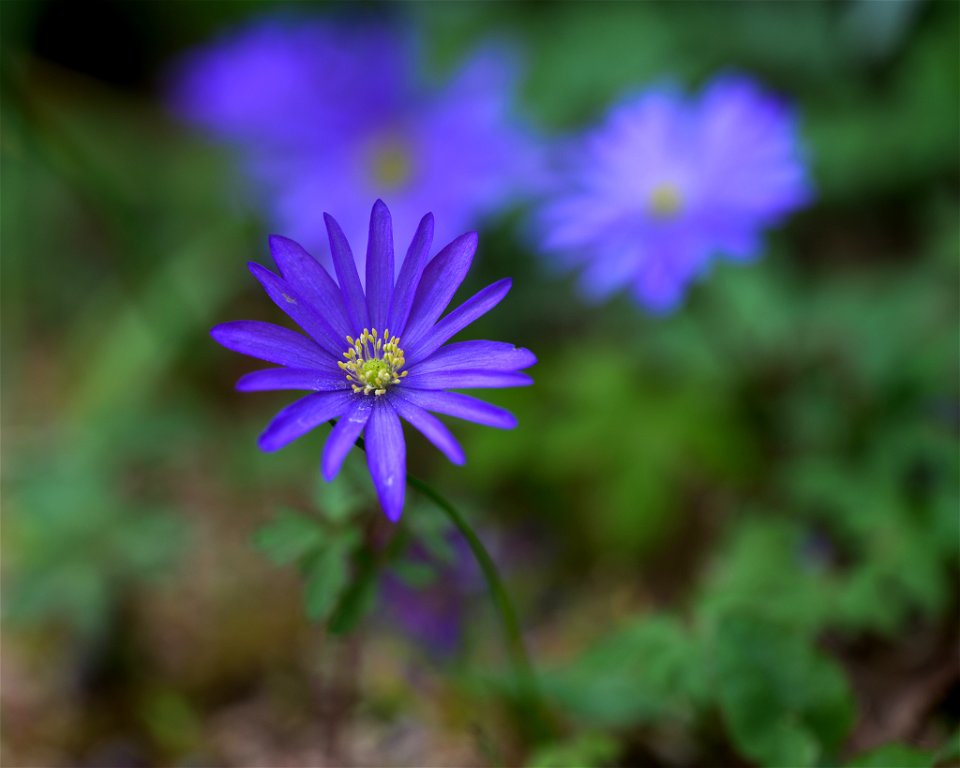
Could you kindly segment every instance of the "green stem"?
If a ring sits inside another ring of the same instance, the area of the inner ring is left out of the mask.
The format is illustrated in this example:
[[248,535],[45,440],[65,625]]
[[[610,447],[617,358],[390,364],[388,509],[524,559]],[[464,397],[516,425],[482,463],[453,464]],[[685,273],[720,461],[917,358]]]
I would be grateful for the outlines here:
[[[483,574],[501,621],[511,662],[519,685],[522,698],[533,708],[533,723],[538,738],[544,738],[550,731],[549,720],[539,690],[534,670],[526,650],[516,613],[494,562],[485,546],[469,524],[452,503],[429,485],[408,473],[406,477],[407,484],[424,495],[443,511],[466,540]],[[357,439],[356,445],[365,451],[363,437]]]
[[519,679],[523,682],[523,687],[534,699],[539,698],[534,672],[526,651],[516,614],[495,564],[485,546],[464,518],[452,504],[429,485],[408,473],[407,481],[410,486],[416,489],[428,498],[448,516],[458,530],[465,538],[484,575],[502,622],[510,655]]

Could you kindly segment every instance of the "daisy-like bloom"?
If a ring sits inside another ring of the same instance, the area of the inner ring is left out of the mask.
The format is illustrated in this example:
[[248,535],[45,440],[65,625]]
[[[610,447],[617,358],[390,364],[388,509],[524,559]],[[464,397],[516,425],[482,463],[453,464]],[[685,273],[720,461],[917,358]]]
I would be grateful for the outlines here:
[[369,469],[382,507],[390,520],[398,521],[404,504],[406,464],[401,418],[418,430],[455,464],[465,463],[464,453],[453,435],[432,413],[443,414],[494,427],[513,428],[517,421],[508,411],[449,389],[492,388],[530,385],[533,380],[521,371],[537,362],[531,351],[498,341],[445,342],[498,304],[510,290],[511,280],[504,279],[490,285],[441,318],[470,267],[478,240],[475,233],[460,235],[430,259],[434,225],[432,213],[422,218],[395,280],[392,217],[382,201],[376,201],[371,215],[366,260],[366,290],[362,286],[351,249],[341,228],[331,216],[324,214],[337,281],[298,242],[272,235],[269,246],[280,275],[252,262],[249,267],[270,297],[308,336],[270,323],[247,321],[228,322],[211,329],[212,337],[226,348],[282,366],[248,373],[236,383],[240,391],[300,390],[313,392],[280,411],[258,441],[262,450],[275,451],[323,423],[337,418],[322,455],[322,477],[332,481],[357,438],[364,434]]
[[543,209],[542,245],[564,263],[583,266],[582,285],[588,297],[599,300],[620,289],[628,288],[638,302],[657,314],[672,311],[682,300],[688,285],[705,271],[715,255],[745,261],[759,254],[762,231],[809,200],[811,191],[791,109],[746,78],[729,76],[714,80],[697,100],[687,100],[673,91],[652,91],[615,107],[604,125],[578,143],[557,180],[556,194]]
[[168,99],[175,113],[214,138],[230,143],[238,152],[254,194],[277,228],[305,245],[329,266],[324,227],[316,210],[332,211],[351,242],[360,242],[367,228],[366,208],[372,198],[389,198],[397,222],[412,229],[397,232],[399,242],[407,242],[423,210],[434,210],[438,221],[437,241],[446,242],[478,220],[525,196],[536,178],[537,145],[513,111],[511,101],[516,78],[515,58],[493,46],[474,53],[445,85],[433,85],[418,77],[415,66],[416,40],[409,32],[382,24],[336,22],[309,18],[261,18],[181,58],[171,70]]

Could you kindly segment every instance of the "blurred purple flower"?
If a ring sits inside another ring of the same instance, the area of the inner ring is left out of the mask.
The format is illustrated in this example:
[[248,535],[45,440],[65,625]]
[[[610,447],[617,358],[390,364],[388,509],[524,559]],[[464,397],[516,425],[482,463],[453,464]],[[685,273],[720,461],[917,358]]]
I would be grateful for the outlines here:
[[168,101],[176,114],[217,139],[230,141],[249,150],[268,151],[348,142],[352,133],[366,129],[370,122],[384,120],[407,101],[410,94],[405,91],[409,75],[401,39],[386,27],[337,26],[312,20],[267,18],[223,35],[209,45],[184,54],[168,72]]
[[211,330],[213,338],[228,349],[280,365],[246,375],[236,383],[240,391],[289,390],[315,391],[279,412],[258,441],[262,450],[276,451],[328,420],[339,419],[326,441],[321,470],[327,482],[333,479],[358,436],[365,434],[368,464],[381,506],[392,522],[400,518],[405,497],[405,446],[400,418],[414,426],[456,465],[466,461],[460,444],[431,411],[499,428],[513,428],[517,422],[509,412],[450,389],[493,388],[530,385],[532,380],[520,371],[537,362],[531,351],[500,342],[482,341],[445,342],[498,304],[510,289],[512,281],[504,279],[485,288],[440,319],[471,265],[478,240],[475,232],[459,236],[428,261],[433,238],[433,214],[424,215],[395,280],[392,220],[387,207],[378,199],[371,213],[366,261],[366,290],[362,286],[351,249],[336,220],[324,213],[337,282],[298,242],[272,235],[269,246],[282,278],[254,262],[249,268],[273,301],[311,337],[275,325],[254,321],[227,322]]
[[438,655],[448,657],[454,654],[462,644],[465,618],[471,598],[483,592],[484,581],[469,549],[461,536],[451,533],[445,538],[451,549],[449,560],[441,560],[420,544],[413,545],[408,556],[415,565],[430,569],[432,577],[426,584],[411,584],[400,572],[386,571],[381,582],[381,599],[384,613],[396,623],[419,645]]
[[638,302],[657,314],[672,311],[682,300],[688,285],[705,271],[714,256],[722,255],[734,260],[748,260],[759,254],[761,232],[810,199],[811,191],[791,109],[746,78],[729,76],[714,80],[696,101],[687,101],[671,90],[654,90],[615,107],[603,126],[589,134],[570,154],[540,219],[543,246],[565,264],[584,266],[581,283],[588,297],[598,300],[623,287],[629,288]]
[[[235,144],[262,200],[279,229],[325,255],[325,235],[316,211],[329,210],[337,217],[350,241],[360,240],[366,230],[365,208],[371,198],[388,198],[398,221],[413,224],[424,210],[434,210],[445,229],[436,233],[442,242],[475,225],[478,218],[497,211],[523,195],[536,176],[536,148],[525,128],[511,117],[510,101],[516,73],[515,60],[501,49],[488,48],[474,55],[443,89],[428,88],[415,78],[413,37],[384,26],[359,26],[315,20],[262,19],[182,58],[170,73],[169,101],[177,114],[212,136]],[[405,242],[414,232],[398,231],[398,237]]]

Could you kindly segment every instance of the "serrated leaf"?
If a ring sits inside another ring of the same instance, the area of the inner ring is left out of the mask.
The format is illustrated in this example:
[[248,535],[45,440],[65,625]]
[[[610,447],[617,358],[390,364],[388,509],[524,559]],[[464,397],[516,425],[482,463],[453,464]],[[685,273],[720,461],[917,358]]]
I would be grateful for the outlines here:
[[317,551],[324,545],[327,535],[316,520],[291,510],[282,510],[274,520],[261,527],[254,535],[254,544],[276,565],[287,565],[298,561]]
[[332,482],[327,483],[319,477],[314,494],[316,504],[322,515],[333,523],[340,523],[346,520],[356,512],[362,509],[369,502],[369,495],[361,491],[354,475],[345,468],[339,477]]

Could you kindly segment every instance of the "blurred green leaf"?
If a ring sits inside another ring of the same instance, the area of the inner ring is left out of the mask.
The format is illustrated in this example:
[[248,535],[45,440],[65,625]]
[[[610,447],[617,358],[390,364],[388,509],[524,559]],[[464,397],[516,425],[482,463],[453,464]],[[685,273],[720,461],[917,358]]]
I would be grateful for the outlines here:
[[832,581],[818,564],[815,552],[806,550],[816,547],[816,542],[808,539],[800,526],[784,520],[751,517],[743,520],[731,533],[730,540],[719,547],[713,566],[705,579],[696,603],[697,616],[709,623],[719,622],[730,613],[747,609],[781,623],[786,631],[810,638],[829,616]]
[[767,766],[811,766],[837,749],[853,723],[854,704],[846,682],[839,668],[785,626],[745,614],[733,614],[724,618],[716,628],[711,645],[712,677],[719,703],[733,740],[744,755]]
[[859,756],[847,764],[847,768],[932,768],[935,761],[934,755],[924,750],[920,750],[903,744],[891,743]]
[[366,468],[360,466],[362,455],[358,449],[348,454],[340,473],[334,481],[327,483],[317,472],[314,490],[314,498],[317,510],[333,524],[342,524],[355,514],[370,506],[374,499],[373,489],[366,474]]
[[314,553],[328,543],[328,536],[319,523],[314,519],[291,510],[282,510],[275,519],[260,528],[254,535],[254,544],[276,565],[287,565],[298,561]]
[[664,616],[637,621],[605,636],[578,657],[558,668],[542,671],[542,684],[547,694],[561,704],[564,710],[589,725],[615,727],[664,718],[688,720],[694,709],[705,697],[702,656],[698,640],[674,619]]
[[360,539],[359,533],[355,531],[348,531],[338,537],[328,541],[325,547],[313,553],[304,565],[305,589],[304,597],[306,612],[309,618],[315,621],[323,621],[328,618],[343,590],[348,585],[350,560],[352,554]]
[[87,642],[94,638],[113,620],[113,613],[132,592],[166,574],[185,543],[183,522],[165,510],[143,502],[132,504],[120,490],[119,467],[101,467],[99,453],[92,449],[85,451],[54,453],[16,473],[4,512],[4,559],[8,569],[3,583],[3,616],[17,623],[36,624],[63,623]]
[[354,577],[341,595],[329,618],[328,629],[333,635],[341,635],[352,631],[366,616],[375,605],[380,576],[375,558],[370,552],[360,551],[355,559],[356,571]]
[[621,747],[611,737],[597,733],[581,735],[563,743],[553,744],[537,750],[527,763],[527,768],[599,768],[614,764]]

